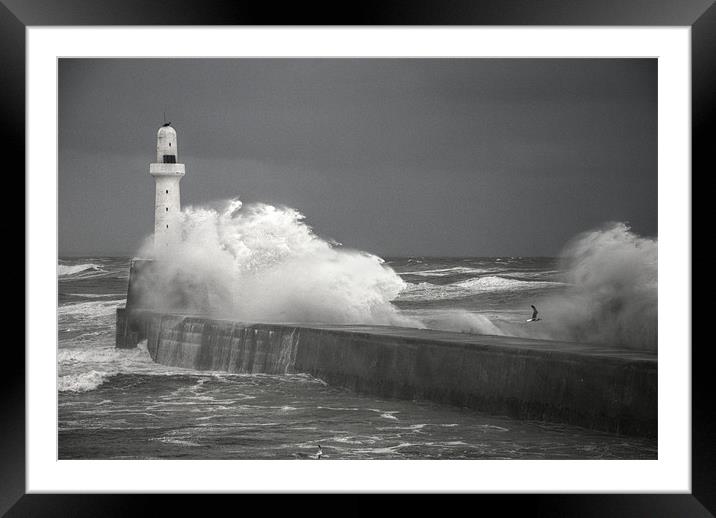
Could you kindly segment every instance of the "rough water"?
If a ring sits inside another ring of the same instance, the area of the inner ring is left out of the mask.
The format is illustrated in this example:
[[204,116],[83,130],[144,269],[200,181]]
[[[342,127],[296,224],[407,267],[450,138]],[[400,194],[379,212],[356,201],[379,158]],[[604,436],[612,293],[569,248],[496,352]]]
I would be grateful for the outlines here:
[[[522,421],[424,402],[375,399],[325,385],[322,381],[306,375],[244,375],[171,368],[153,363],[145,349],[123,350],[114,349],[115,310],[125,303],[129,258],[62,258],[58,266],[59,290],[58,327],[59,459],[314,459],[320,443],[324,459],[651,459],[657,458],[656,440],[616,436],[571,426]],[[412,258],[389,258],[382,267],[393,269],[405,284],[392,301],[397,317],[424,327],[471,332],[502,332],[506,329],[526,329],[524,320],[531,316],[530,304],[536,303],[544,315],[540,301],[549,301],[570,289],[557,260],[546,258]]]

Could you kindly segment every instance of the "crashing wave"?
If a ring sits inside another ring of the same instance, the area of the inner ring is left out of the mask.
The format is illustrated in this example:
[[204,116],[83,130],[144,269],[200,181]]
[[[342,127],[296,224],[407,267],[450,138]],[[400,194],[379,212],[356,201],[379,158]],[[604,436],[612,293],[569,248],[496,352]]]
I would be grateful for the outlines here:
[[114,374],[101,371],[91,370],[91,371],[60,376],[58,380],[58,390],[61,392],[85,392],[93,390],[97,388],[110,378]]
[[[183,303],[187,311],[198,309],[215,317],[249,321],[345,323],[379,324],[423,327],[420,322],[404,317],[391,302],[405,286],[405,282],[380,258],[370,253],[347,249],[317,236],[304,221],[304,216],[294,209],[258,203],[244,206],[239,200],[230,200],[218,208],[185,208],[182,213],[182,235],[180,241],[161,253],[158,260],[166,259],[158,284],[174,290],[180,285],[186,286]],[[161,308],[171,296],[160,289],[148,294],[147,306]],[[153,253],[153,246],[149,241],[139,255],[150,257]]]

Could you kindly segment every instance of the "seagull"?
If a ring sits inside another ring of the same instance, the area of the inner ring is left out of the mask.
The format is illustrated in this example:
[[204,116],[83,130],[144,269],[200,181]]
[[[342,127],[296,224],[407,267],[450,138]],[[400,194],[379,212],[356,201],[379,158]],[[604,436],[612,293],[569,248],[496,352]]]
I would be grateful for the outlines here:
[[540,318],[537,318],[538,312],[535,306],[534,305],[530,305],[533,310],[532,317],[525,322],[533,322],[541,320]]

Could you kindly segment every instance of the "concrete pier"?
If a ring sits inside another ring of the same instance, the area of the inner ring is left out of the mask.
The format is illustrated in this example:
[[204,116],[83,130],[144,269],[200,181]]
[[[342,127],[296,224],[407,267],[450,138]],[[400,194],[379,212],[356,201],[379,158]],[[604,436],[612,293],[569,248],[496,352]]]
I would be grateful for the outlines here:
[[238,373],[308,373],[332,385],[380,397],[433,401],[516,418],[565,423],[621,434],[657,437],[657,358],[653,353],[610,347],[509,337],[488,336],[381,326],[250,324],[170,313],[121,308],[117,314],[117,347],[133,347],[145,338],[150,355],[156,362],[171,366]]

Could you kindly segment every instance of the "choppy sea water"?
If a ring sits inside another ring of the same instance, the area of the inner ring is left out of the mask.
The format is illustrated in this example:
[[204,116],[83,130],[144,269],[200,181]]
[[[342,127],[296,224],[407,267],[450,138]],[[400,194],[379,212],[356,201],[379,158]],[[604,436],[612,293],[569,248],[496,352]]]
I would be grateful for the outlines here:
[[[324,459],[654,459],[658,454],[655,440],[610,435],[576,427],[510,419],[427,402],[378,399],[332,387],[308,375],[244,375],[171,368],[155,364],[144,349],[118,350],[114,348],[115,310],[125,303],[129,258],[74,258],[61,260],[58,266],[59,290],[58,327],[59,459],[313,459],[320,443]],[[387,262],[408,284],[394,302],[406,315],[444,327],[452,311],[464,311],[495,321],[523,322],[529,315],[529,301],[563,289],[556,261],[546,258],[398,258]]]

